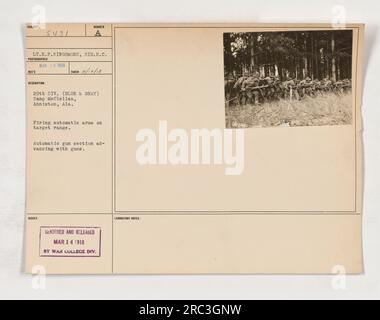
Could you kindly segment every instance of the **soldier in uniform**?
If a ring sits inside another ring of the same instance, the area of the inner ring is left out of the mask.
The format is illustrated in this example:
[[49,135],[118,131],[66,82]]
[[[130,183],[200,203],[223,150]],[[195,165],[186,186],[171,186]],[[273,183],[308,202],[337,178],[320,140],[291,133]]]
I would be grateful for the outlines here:
[[265,92],[264,96],[266,100],[270,101],[274,99],[276,95],[275,81],[275,77],[271,77],[269,76],[265,78],[264,79],[263,85],[268,86],[262,90]]
[[235,80],[232,74],[230,72],[229,74],[225,76],[225,80],[224,84],[225,88],[225,97],[226,105],[229,106],[231,101],[235,95],[234,84],[235,86]]
[[306,95],[310,94],[311,90],[312,90],[311,85],[312,87],[312,81],[310,77],[306,77],[305,79],[301,80],[299,84],[301,96],[304,97]]
[[332,81],[328,78],[330,77],[326,77],[321,81],[320,85],[320,89],[324,92],[330,92],[332,89]]
[[260,89],[256,88],[259,86],[260,79],[255,73],[254,75],[247,77],[244,81],[242,85],[242,91],[245,92],[245,93],[247,100],[246,102],[252,105],[258,105],[259,103],[259,98],[261,94]]
[[333,86],[336,92],[342,94],[345,92],[349,91],[351,88],[351,80],[349,79],[343,79],[345,80],[340,80],[336,82]]
[[297,100],[299,97],[298,92],[296,88],[295,81],[289,76],[288,76],[286,81],[283,82],[284,93],[284,97],[287,98],[292,99],[294,96]]
[[273,76],[273,86],[275,90],[275,95],[273,96],[277,99],[281,99],[279,98],[283,97],[283,87],[280,78],[277,76]]
[[343,82],[343,91],[345,92],[351,90],[351,80],[349,79],[345,79],[341,82]]
[[309,91],[309,95],[312,96],[316,96],[317,93],[319,89],[321,82],[317,79],[315,79],[311,81],[311,85]]
[[342,94],[344,91],[343,85],[343,81],[341,80],[339,80],[335,82],[333,88],[334,86],[334,91],[337,93]]
[[244,74],[240,77],[238,77],[238,79],[234,85],[233,88],[233,90],[235,90],[237,95],[237,99],[236,99],[239,106],[240,106],[243,104],[245,104],[246,98],[244,91],[242,90],[242,86],[244,82],[247,78],[248,77],[248,73],[244,72]]

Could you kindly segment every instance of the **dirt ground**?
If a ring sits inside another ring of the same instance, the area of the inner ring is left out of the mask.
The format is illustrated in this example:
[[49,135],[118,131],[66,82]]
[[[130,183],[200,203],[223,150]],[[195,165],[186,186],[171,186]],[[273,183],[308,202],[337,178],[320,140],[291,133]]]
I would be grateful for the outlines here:
[[289,101],[283,99],[269,103],[264,103],[257,106],[226,106],[226,128],[242,128],[259,127],[282,126],[311,126],[334,125],[344,125],[351,124],[352,120],[352,97],[351,92],[339,94],[329,93],[313,97],[306,96],[301,100],[295,100]]

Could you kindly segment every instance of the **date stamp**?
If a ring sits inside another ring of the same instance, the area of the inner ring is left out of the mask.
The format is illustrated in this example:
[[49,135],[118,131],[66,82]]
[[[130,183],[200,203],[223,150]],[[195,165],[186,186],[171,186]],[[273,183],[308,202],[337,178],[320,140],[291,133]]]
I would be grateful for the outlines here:
[[40,226],[40,236],[39,251],[40,257],[101,257],[101,227],[53,226]]

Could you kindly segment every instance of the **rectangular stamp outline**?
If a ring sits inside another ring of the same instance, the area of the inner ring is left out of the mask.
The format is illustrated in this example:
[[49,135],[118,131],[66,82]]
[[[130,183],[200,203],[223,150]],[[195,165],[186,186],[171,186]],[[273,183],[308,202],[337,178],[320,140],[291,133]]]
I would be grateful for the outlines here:
[[[100,258],[101,256],[102,233],[101,227],[90,227],[70,226],[40,226],[39,239],[39,257],[46,258]],[[42,228],[62,228],[83,229],[99,229],[99,254],[95,256],[79,255],[42,255],[41,252],[41,242]]]

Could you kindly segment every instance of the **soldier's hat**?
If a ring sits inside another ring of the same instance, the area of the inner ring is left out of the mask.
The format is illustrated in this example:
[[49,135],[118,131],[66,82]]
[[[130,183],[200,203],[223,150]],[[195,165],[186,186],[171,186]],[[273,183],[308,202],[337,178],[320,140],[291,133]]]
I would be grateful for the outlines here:
[[227,80],[233,80],[234,78],[232,74],[231,73],[227,74],[227,78],[226,76]]
[[311,81],[311,78],[310,77],[306,77],[305,81],[306,80],[307,81]]

